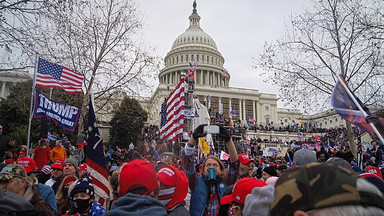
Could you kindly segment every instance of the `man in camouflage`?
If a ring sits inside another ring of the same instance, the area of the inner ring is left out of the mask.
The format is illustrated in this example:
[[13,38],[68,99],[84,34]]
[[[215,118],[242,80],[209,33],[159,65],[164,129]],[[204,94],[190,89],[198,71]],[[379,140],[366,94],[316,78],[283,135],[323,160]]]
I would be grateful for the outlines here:
[[363,179],[355,172],[351,169],[336,164],[328,163],[318,163],[314,162],[306,165],[302,167],[293,169],[287,172],[279,178],[276,184],[274,201],[271,206],[270,216],[285,216],[292,215],[296,216],[315,215],[347,215],[351,216],[356,215],[362,215],[363,211],[367,215],[384,215],[384,201],[379,192],[375,186]]
[[0,173],[0,185],[3,190],[15,193],[22,197],[28,201],[39,211],[41,216],[49,216],[54,215],[48,203],[44,202],[36,185],[33,184],[31,180],[27,175],[25,170],[22,165],[9,164],[2,169]]

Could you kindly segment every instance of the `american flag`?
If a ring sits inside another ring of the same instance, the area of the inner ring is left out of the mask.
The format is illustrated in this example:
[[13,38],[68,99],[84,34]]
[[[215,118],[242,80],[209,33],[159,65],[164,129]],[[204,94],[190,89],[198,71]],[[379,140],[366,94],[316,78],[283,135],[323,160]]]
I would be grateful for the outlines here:
[[77,94],[82,92],[82,85],[84,78],[83,74],[78,73],[72,70],[67,68],[47,61],[41,58],[39,58],[38,62],[38,66],[36,80],[36,86],[51,88],[49,87],[57,88],[65,90],[68,94]]
[[87,170],[92,178],[94,183],[96,201],[105,207],[109,202],[110,195],[110,191],[108,179],[109,172],[108,171],[106,158],[104,154],[104,146],[96,123],[96,119],[93,102],[93,98],[91,95],[89,105],[88,128],[88,135],[86,155],[87,156],[86,160],[87,166],[88,164]]
[[171,142],[182,136],[183,132],[184,115],[185,103],[185,84],[183,80],[181,81],[169,96],[166,101],[162,106],[161,116],[160,131],[160,135],[161,139]]

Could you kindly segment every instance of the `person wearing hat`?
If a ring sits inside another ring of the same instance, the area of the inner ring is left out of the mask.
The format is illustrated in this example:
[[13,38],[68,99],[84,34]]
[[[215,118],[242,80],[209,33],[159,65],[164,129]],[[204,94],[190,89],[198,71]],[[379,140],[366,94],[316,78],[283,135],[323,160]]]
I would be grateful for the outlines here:
[[274,197],[274,186],[270,185],[265,185],[267,186],[257,187],[253,188],[251,193],[247,195],[245,200],[244,207],[242,212],[242,216],[268,216],[270,211],[270,207],[273,201]]
[[271,206],[270,216],[289,216],[326,215],[346,215],[350,216],[371,215],[384,215],[384,201],[379,190],[372,184],[360,176],[353,170],[337,164],[331,163],[319,163],[315,162],[304,166],[292,169],[280,177],[276,183],[275,188],[274,199]]
[[78,173],[80,178],[87,176],[89,176],[89,174],[87,170],[87,166],[88,167],[86,163],[81,164],[78,168]]
[[303,166],[310,163],[315,162],[317,161],[316,154],[312,151],[308,149],[300,149],[295,152],[293,156],[293,167],[297,166],[298,167]]
[[25,216],[39,216],[40,212],[35,209],[33,205],[22,197],[17,194],[11,192],[7,192],[0,188],[0,215],[4,215]]
[[64,160],[56,160],[52,166],[51,167],[52,171],[51,174],[51,178],[45,182],[45,185],[47,185],[51,187],[54,190],[55,194],[56,194],[60,184],[63,178],[63,166]]
[[75,158],[71,157],[65,160],[63,164],[63,175],[64,177],[72,175],[73,176],[79,177],[78,174],[78,162]]
[[47,147],[46,140],[42,139],[38,141],[38,145],[35,147],[34,151],[33,158],[36,163],[36,165],[38,169],[42,169],[43,166],[48,164],[50,160],[50,149],[48,145]]
[[277,177],[277,173],[275,167],[273,166],[267,166],[263,168],[262,177],[264,181],[267,181],[267,179],[273,176]]
[[244,154],[240,154],[238,155],[239,165],[239,170],[238,179],[240,179],[246,177],[252,177],[253,175],[253,170],[254,160],[249,158],[248,155]]
[[85,176],[87,177],[80,178],[75,184],[73,188],[70,193],[70,201],[71,205],[69,210],[66,212],[65,216],[73,215],[78,216],[89,215],[96,216],[100,216],[104,214],[106,210],[95,200],[94,191],[94,187],[93,182],[91,177]]
[[13,164],[9,164],[2,169],[0,173],[0,185],[3,190],[15,193],[22,197],[31,203],[35,208],[35,209],[39,211],[41,216],[53,216],[53,213],[49,204],[45,202],[42,198],[39,190],[37,186],[33,184],[32,180],[27,176],[25,169],[21,165]]
[[245,177],[236,182],[230,195],[223,196],[220,201],[220,204],[223,205],[230,204],[230,207],[228,209],[227,215],[241,216],[244,208],[245,200],[248,194],[251,194],[252,190],[257,187],[263,187],[267,185],[266,183],[260,180],[253,178],[249,177]]
[[199,137],[203,137],[208,134],[204,131],[204,125],[199,125],[194,131],[188,142],[185,146],[182,159],[183,169],[187,176],[189,181],[189,187],[191,192],[190,209],[191,216],[199,216],[204,214],[215,215],[219,212],[220,205],[219,201],[223,195],[228,185],[233,184],[237,179],[239,172],[239,168],[238,155],[234,144],[228,131],[222,126],[218,124],[219,130],[218,137],[224,140],[230,156],[228,173],[220,159],[214,156],[210,156],[203,162],[202,175],[197,174],[194,161],[194,154],[195,146]]
[[118,216],[122,215],[131,216],[163,216],[168,215],[164,205],[156,199],[158,190],[158,182],[153,165],[146,161],[141,159],[134,159],[123,166],[120,172],[118,182],[119,182],[118,191],[120,198],[113,203],[110,211],[106,212],[104,216]]
[[19,158],[16,162],[17,165],[19,165],[23,166],[28,176],[31,180],[33,184],[37,186],[40,192],[40,194],[44,201],[48,203],[50,206],[54,214],[56,214],[57,210],[57,206],[56,201],[55,194],[52,188],[44,184],[39,183],[37,177],[38,179],[38,174],[42,172],[41,171],[37,169],[37,168],[36,164],[34,160],[28,157],[22,157],[24,158]]
[[50,159],[53,164],[56,160],[66,160],[67,158],[67,153],[64,147],[62,146],[61,141],[57,140],[55,144],[55,147],[52,148],[50,152]]
[[157,176],[160,185],[159,190],[158,200],[165,206],[169,216],[190,216],[189,211],[184,207],[185,203],[185,199],[187,195],[188,191],[188,180],[184,172],[170,165],[165,165],[158,171]]

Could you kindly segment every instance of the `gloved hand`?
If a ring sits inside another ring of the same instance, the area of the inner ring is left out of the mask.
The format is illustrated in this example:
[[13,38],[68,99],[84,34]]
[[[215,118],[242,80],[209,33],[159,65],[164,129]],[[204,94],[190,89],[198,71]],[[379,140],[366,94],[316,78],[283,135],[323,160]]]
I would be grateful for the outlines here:
[[203,137],[207,135],[208,134],[204,133],[203,129],[206,124],[202,124],[198,126],[194,131],[192,135],[195,140],[196,140],[197,142],[199,137]]
[[219,132],[218,136],[222,138],[225,142],[228,142],[231,138],[231,137],[227,129],[220,125],[219,126]]

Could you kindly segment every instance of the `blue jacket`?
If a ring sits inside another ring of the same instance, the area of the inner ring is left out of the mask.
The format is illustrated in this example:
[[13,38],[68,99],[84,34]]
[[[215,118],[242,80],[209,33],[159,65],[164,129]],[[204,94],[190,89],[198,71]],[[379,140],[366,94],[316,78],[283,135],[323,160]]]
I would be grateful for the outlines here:
[[[210,191],[207,181],[207,177],[206,175],[202,175],[197,181],[193,192],[191,196],[190,207],[190,212],[191,216],[200,216],[204,215],[205,209],[208,202],[209,191]],[[218,195],[219,201],[227,188],[227,183],[221,182],[219,177],[217,177],[218,183],[217,181],[216,188],[217,193],[218,191]]]
[[51,208],[53,212],[53,214],[56,214],[57,212],[57,206],[55,194],[52,188],[44,184],[40,183],[38,183],[37,186],[40,192],[41,196],[44,201],[48,203]]
[[149,196],[140,195],[136,194],[128,193],[125,196],[121,197],[115,202],[112,205],[110,211],[104,214],[104,216],[114,216],[114,215],[118,216],[122,215],[127,216],[166,216],[167,212],[163,204],[162,204],[157,200]]

